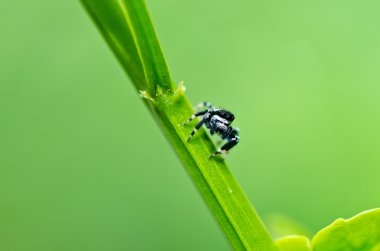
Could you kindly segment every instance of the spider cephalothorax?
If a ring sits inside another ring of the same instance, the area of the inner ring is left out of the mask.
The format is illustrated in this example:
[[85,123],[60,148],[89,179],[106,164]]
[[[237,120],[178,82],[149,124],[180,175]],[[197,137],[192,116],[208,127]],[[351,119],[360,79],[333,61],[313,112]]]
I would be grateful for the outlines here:
[[235,117],[232,113],[226,110],[217,108],[213,106],[208,102],[204,102],[199,104],[196,108],[196,110],[206,107],[208,109],[194,113],[184,124],[185,125],[191,121],[198,116],[203,116],[201,120],[195,127],[191,133],[187,141],[189,141],[199,128],[204,124],[211,134],[212,135],[215,133],[219,134],[223,140],[228,140],[220,149],[210,156],[210,158],[222,153],[226,153],[239,142],[238,130],[230,126]]

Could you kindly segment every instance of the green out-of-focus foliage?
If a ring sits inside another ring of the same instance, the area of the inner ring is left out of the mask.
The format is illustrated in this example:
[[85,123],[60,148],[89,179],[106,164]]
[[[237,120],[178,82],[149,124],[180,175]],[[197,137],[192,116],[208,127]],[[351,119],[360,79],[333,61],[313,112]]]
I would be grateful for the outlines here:
[[264,222],[274,240],[288,235],[301,235],[310,237],[311,235],[311,231],[306,226],[295,219],[287,217],[283,215],[276,213],[278,214],[271,213],[273,214],[269,214],[264,218]]
[[280,251],[312,251],[310,242],[308,238],[303,236],[293,235],[295,236],[288,236],[280,239],[275,242],[276,245],[279,250]]
[[[144,106],[131,83],[78,1],[0,1],[0,250],[18,251],[83,250],[230,250],[172,150]],[[332,0],[308,1],[268,1],[184,0],[147,0],[148,5],[174,82],[185,81],[187,89],[186,94],[193,104],[206,100],[230,110],[237,116],[233,124],[240,128],[241,142],[228,156],[227,161],[244,190],[261,215],[281,214],[305,225],[314,233],[340,217],[347,218],[366,209],[379,207],[380,189],[380,84],[380,1]]]
[[374,209],[372,210],[365,211],[347,220],[341,219],[337,219],[330,225],[321,230],[313,237],[311,243],[308,238],[304,236],[287,236],[279,239],[275,242],[280,251],[361,251],[380,251],[380,209]]
[[338,219],[328,226],[317,233],[312,240],[313,251],[380,251],[380,209],[375,209],[360,213],[354,217],[346,220],[342,219]]

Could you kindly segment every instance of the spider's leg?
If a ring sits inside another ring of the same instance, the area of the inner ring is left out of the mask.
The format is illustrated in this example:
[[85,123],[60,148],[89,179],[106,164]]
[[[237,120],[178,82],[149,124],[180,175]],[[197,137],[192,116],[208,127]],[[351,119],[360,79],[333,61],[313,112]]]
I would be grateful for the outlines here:
[[210,102],[204,101],[206,102],[202,102],[197,105],[194,109],[195,110],[199,110],[206,107],[208,109],[212,108],[213,106]]
[[190,135],[187,140],[188,143],[190,140],[197,131],[209,118],[209,115],[208,117],[206,113],[206,117],[205,115],[202,120],[198,123],[192,131]]
[[239,137],[237,135],[233,135],[226,144],[225,144],[219,149],[216,152],[209,156],[209,160],[212,157],[214,157],[222,153],[226,153],[239,142]]
[[195,117],[204,115],[205,114],[209,111],[208,110],[204,110],[204,111],[197,112],[192,115],[183,125],[184,126],[194,119]]

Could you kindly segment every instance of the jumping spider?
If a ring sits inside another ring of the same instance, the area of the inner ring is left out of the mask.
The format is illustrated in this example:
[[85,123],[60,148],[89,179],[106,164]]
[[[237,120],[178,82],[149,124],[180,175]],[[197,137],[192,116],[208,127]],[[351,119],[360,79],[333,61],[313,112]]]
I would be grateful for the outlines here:
[[208,109],[194,113],[184,124],[184,126],[198,116],[204,116],[201,120],[195,127],[187,140],[188,143],[192,137],[203,124],[205,124],[206,128],[210,130],[211,135],[214,135],[215,132],[220,135],[222,140],[228,140],[225,144],[209,157],[210,158],[218,155],[222,153],[226,153],[239,142],[238,129],[231,127],[230,125],[235,118],[233,114],[229,111],[212,106],[209,102],[204,102],[197,105],[196,110],[198,110],[204,107]]

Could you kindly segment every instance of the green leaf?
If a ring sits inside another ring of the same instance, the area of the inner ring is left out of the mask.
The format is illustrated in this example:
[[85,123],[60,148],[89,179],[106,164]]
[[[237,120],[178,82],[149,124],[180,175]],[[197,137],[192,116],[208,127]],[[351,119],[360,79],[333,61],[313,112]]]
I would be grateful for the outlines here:
[[182,85],[177,88],[172,82],[168,69],[144,1],[140,0],[82,0],[83,4],[94,20],[105,39],[119,60],[135,86],[140,92],[145,103],[156,120],[193,181],[198,190],[228,239],[235,250],[277,250],[262,222],[222,158],[207,159],[216,150],[214,144],[204,129],[199,130],[191,142],[185,142],[194,124],[185,127],[181,126],[194,112],[189,101],[184,94],[184,89]]
[[374,209],[372,210],[365,211],[347,220],[342,219],[338,219],[330,225],[318,232],[312,240],[312,246],[314,251],[380,251],[380,209]]
[[88,12],[92,17],[101,32],[121,64],[135,85],[139,89],[147,89],[148,87],[144,73],[143,66],[134,41],[130,27],[126,21],[123,10],[118,2],[113,0],[106,0],[102,1],[82,1],[82,3],[86,8]]
[[294,236],[287,236],[280,239],[275,242],[276,245],[279,250],[280,251],[312,251],[310,242],[308,238],[304,236],[292,235]]
[[144,2],[140,0],[132,0],[128,1],[118,1],[123,11],[125,18],[132,33],[137,50],[140,57],[148,86],[152,95],[156,94],[157,86],[158,86],[169,93],[172,93],[174,86],[170,77],[168,68],[160,47]]

